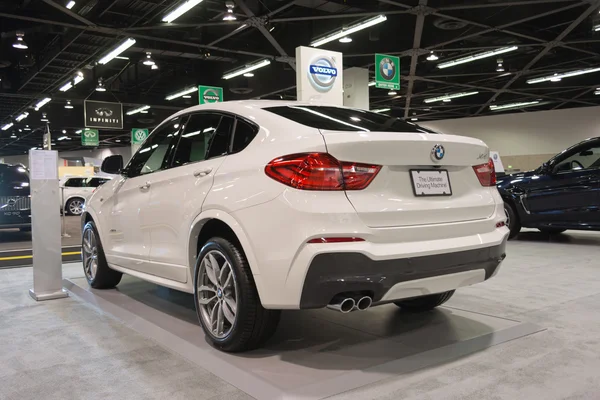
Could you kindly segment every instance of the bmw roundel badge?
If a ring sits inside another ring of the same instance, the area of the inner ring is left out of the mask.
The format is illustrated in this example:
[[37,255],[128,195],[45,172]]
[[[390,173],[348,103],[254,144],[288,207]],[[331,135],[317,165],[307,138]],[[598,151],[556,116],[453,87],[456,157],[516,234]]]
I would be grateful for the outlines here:
[[396,66],[394,62],[389,58],[385,57],[380,61],[379,68],[381,75],[385,80],[390,81],[395,78],[396,74]]
[[433,148],[431,152],[431,157],[433,161],[439,161],[443,159],[445,155],[445,150],[443,146],[439,144],[436,144]]

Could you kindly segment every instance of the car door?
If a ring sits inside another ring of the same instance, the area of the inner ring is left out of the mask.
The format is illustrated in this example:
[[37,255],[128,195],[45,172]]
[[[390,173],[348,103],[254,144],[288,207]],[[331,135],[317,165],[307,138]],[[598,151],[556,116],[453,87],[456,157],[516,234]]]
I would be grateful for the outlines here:
[[536,225],[549,225],[569,227],[600,226],[600,140],[591,140],[583,143],[560,154],[549,162],[547,172],[541,173],[536,179],[532,179],[525,197],[524,202],[532,223]]
[[191,222],[200,213],[201,207],[213,183],[214,174],[226,158],[230,144],[234,117],[213,112],[192,113],[184,124],[171,160],[170,167],[149,177],[150,188],[150,200],[148,209],[152,219],[149,229],[151,241],[150,262],[162,277],[180,282],[187,282],[189,260],[187,252]]
[[66,204],[69,199],[76,196],[80,196],[81,191],[85,186],[85,178],[80,177],[74,178],[69,178],[65,181],[64,186],[63,192],[64,198],[64,204]]
[[159,275],[148,263],[148,258],[150,250],[150,228],[153,217],[148,207],[150,196],[152,176],[167,167],[169,158],[174,148],[179,128],[179,118],[175,118],[160,126],[152,133],[132,158],[124,171],[124,179],[120,180],[111,199],[109,221],[108,238],[105,250],[108,262],[113,264],[154,275]]

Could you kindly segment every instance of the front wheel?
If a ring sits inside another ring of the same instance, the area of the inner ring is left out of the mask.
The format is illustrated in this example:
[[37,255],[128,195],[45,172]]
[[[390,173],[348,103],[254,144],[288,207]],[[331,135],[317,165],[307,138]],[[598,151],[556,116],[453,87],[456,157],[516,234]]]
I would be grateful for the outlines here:
[[94,222],[90,221],[84,227],[82,235],[82,256],[84,272],[87,280],[90,286],[95,289],[109,289],[113,288],[121,281],[122,273],[111,269],[108,265],[104,254],[102,245],[96,228]]
[[506,221],[506,225],[509,229],[510,233],[509,234],[509,239],[513,239],[514,237],[518,235],[521,229],[521,225],[518,216],[513,207],[509,204],[505,202],[504,204],[504,208],[507,219]]
[[453,289],[452,291],[422,296],[404,300],[400,300],[393,303],[402,309],[402,310],[410,312],[415,313],[423,312],[431,310],[441,305],[447,301],[451,298],[455,291]]
[[198,318],[206,335],[215,347],[228,352],[238,352],[251,350],[261,347],[275,332],[280,316],[280,311],[264,309],[261,304],[249,265],[241,250],[237,245],[223,238],[216,237],[211,239],[203,246],[197,259],[194,278],[194,296]]

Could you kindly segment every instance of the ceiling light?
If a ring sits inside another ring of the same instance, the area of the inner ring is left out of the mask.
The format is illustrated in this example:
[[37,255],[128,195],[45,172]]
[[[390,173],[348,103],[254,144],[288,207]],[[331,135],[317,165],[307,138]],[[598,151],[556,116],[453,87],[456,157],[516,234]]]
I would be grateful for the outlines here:
[[375,113],[380,113],[387,112],[391,110],[390,108],[381,108],[383,109],[378,109],[370,110]]
[[451,102],[451,99],[447,98],[442,100],[444,102]]
[[248,72],[242,75],[245,77],[254,77],[254,73],[250,72]]
[[393,96],[397,95],[397,92],[395,91],[390,91],[389,90],[388,95]]
[[81,134],[82,132],[81,128],[80,130],[78,130],[74,133],[78,134]]
[[70,100],[67,100],[66,104],[65,104],[64,108],[69,109],[73,109],[73,107]]
[[95,90],[101,92],[105,92],[106,90],[105,85],[104,87],[103,79],[101,78],[98,79],[98,84]]
[[43,112],[42,117],[40,120],[43,122],[49,122],[48,117],[47,119],[47,115],[48,114],[44,113]]
[[10,138],[14,139],[18,137],[13,133],[12,133],[10,137]]
[[368,84],[369,87],[377,85],[376,84],[376,82],[374,81],[370,82]]
[[32,129],[28,126],[30,125],[26,125],[25,129],[24,127],[23,130],[29,131]]
[[511,47],[506,47],[491,51],[480,53],[474,54],[469,56],[446,62],[438,64],[437,67],[441,69],[451,67],[457,65],[466,63],[474,61],[481,59],[490,57],[501,54],[516,50],[518,49],[518,46],[509,46]]
[[155,65],[154,59],[153,61],[151,57],[151,52],[146,52],[146,58],[143,62],[144,65],[150,66]]
[[474,91],[472,92],[464,92],[446,95],[433,98],[429,98],[424,100],[425,103],[430,103],[439,101],[443,101],[450,100],[456,98],[468,96],[477,94],[480,92]]
[[352,25],[345,29],[341,29],[333,33],[323,37],[311,42],[310,46],[314,47],[318,47],[322,45],[341,38],[364,29],[380,23],[386,21],[387,17],[384,15],[378,15],[378,16],[371,18],[359,23]]
[[540,104],[540,101],[535,100],[537,101],[523,102],[512,103],[501,105],[490,105],[489,108],[492,111],[506,110],[507,109],[522,108],[536,105]]
[[149,109],[150,107],[149,105],[145,105],[131,110],[126,113],[128,115],[132,115]]
[[153,70],[157,70],[160,68],[155,64],[151,66],[151,69]]
[[65,134],[68,132],[66,130],[62,130],[62,133]]
[[196,92],[199,89],[196,87],[191,87],[180,91],[167,96],[165,99],[170,101],[171,100],[178,98],[190,93]]
[[134,44],[136,43],[136,40],[132,38],[128,38],[118,46],[103,57],[97,62],[102,65],[106,64],[126,50]]
[[269,28],[269,32],[271,32],[275,30],[275,26],[272,26]]
[[230,21],[237,20],[237,17],[233,14],[234,3],[230,1],[226,2],[227,12],[224,16],[223,19],[225,21]]
[[82,72],[80,70],[74,77],[72,80],[70,80],[66,83],[60,88],[59,89],[60,91],[65,92],[72,88],[74,86],[84,80],[84,76]]
[[427,58],[428,61],[435,61],[439,59],[439,58],[432,50]]
[[29,113],[27,112],[23,112],[23,113],[19,115],[19,116],[14,119],[18,122],[19,122],[28,117]]
[[20,50],[28,49],[28,46],[24,40],[24,33],[20,31],[19,30],[16,34],[16,40],[13,44],[12,46],[17,49],[22,49]]
[[46,104],[51,101],[51,98],[45,98],[41,100],[35,105],[35,110],[38,111]]
[[144,114],[148,114],[148,111],[146,110],[142,110],[144,111],[140,111],[140,113]]
[[116,58],[114,59],[129,60],[129,57],[121,56],[117,56],[113,58]]
[[505,74],[498,75],[498,77],[502,77],[507,76],[512,74],[509,72],[507,73],[503,73]]
[[352,38],[347,36],[340,38],[339,41],[341,43],[348,43],[352,42]]
[[569,77],[581,75],[600,71],[600,68],[596,67],[597,68],[590,68],[579,70],[563,73],[558,74],[558,73],[551,75],[543,77],[527,80],[527,84],[532,84],[539,83],[547,81],[554,81]]
[[[69,139],[69,137],[67,136],[62,136],[58,138],[57,137],[57,141],[61,141]],[[62,132],[65,133],[65,131]]]
[[190,95],[183,95],[182,98],[190,99],[192,96]]
[[72,0],[68,2],[66,6],[67,9],[71,9],[75,6],[76,2]]
[[504,72],[505,70],[503,66],[503,59],[499,58],[498,60],[497,58],[497,66],[496,71],[499,72]]
[[226,80],[242,75],[246,73],[263,67],[268,65],[272,62],[271,61],[267,59],[263,59],[265,60],[262,60],[257,63],[249,65],[241,69],[237,70],[235,70],[224,75],[224,76],[221,78]]
[[417,117],[413,117],[412,116],[411,121],[418,121],[418,118]]
[[596,95],[600,95],[600,86],[599,89],[598,87],[594,93]]
[[171,23],[172,22],[188,11],[192,8],[201,3],[204,0],[187,0],[187,1],[178,6],[177,8],[162,18],[163,22]]
[[4,131],[9,129],[10,128],[14,125],[12,122],[9,123],[1,127],[3,128],[0,128]]
[[598,31],[600,31],[600,24],[599,24],[595,26],[594,26],[593,30],[597,32]]
[[558,82],[562,80],[562,78],[558,77],[558,75],[556,72],[553,77],[549,80],[552,82]]

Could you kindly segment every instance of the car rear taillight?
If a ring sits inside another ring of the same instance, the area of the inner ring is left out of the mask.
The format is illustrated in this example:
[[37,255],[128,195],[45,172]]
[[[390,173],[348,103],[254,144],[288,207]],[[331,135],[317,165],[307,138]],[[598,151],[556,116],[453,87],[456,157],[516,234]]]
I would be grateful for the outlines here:
[[484,164],[473,166],[473,168],[482,186],[496,186],[496,177],[494,164],[492,159],[490,158],[488,162]]
[[349,162],[341,162],[328,153],[302,153],[280,157],[271,161],[265,168],[265,173],[273,179],[288,186],[303,190],[320,190],[327,191],[360,190],[366,188],[375,177],[382,166]]

